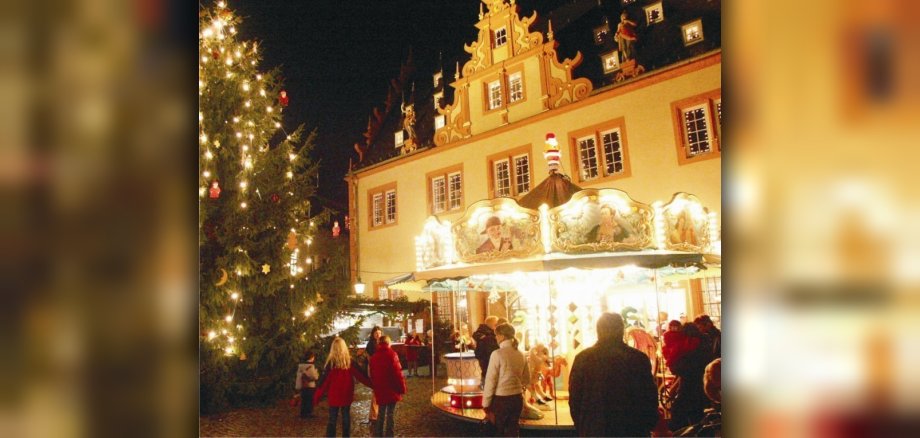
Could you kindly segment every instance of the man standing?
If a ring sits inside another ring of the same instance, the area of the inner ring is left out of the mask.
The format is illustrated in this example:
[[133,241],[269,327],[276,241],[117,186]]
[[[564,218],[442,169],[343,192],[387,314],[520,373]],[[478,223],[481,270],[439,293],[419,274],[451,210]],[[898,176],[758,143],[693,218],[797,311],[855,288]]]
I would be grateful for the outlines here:
[[529,384],[530,379],[528,366],[523,354],[512,346],[515,333],[514,328],[508,324],[502,324],[495,327],[496,339],[500,347],[492,353],[489,361],[484,388],[483,403],[487,416],[493,419],[496,429],[496,436],[518,436],[519,430],[519,420],[523,405],[523,388]]
[[576,430],[579,436],[648,436],[658,420],[657,392],[648,358],[642,353],[624,343],[624,322],[619,314],[605,313],[597,320],[597,343],[578,354],[574,360],[569,381],[570,398],[569,403]]
[[472,335],[475,345],[475,357],[477,358],[481,371],[481,381],[484,384],[489,362],[492,352],[499,348],[494,331],[498,324],[498,317],[490,315],[483,322]]

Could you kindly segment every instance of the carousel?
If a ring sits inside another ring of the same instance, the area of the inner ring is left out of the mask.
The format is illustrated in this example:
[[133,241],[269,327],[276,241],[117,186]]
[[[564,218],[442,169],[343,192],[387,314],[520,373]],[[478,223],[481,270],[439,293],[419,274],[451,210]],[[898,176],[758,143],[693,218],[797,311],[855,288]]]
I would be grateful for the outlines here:
[[595,321],[603,312],[619,312],[627,322],[626,341],[647,355],[663,389],[668,382],[656,340],[658,330],[676,315],[687,313],[687,289],[674,286],[692,279],[720,276],[720,244],[716,217],[693,194],[675,193],[667,203],[643,204],[618,189],[581,189],[558,172],[559,153],[550,134],[545,155],[550,165],[550,176],[521,199],[501,198],[479,201],[469,206],[464,215],[452,223],[429,217],[416,241],[416,273],[393,288],[429,293],[433,297],[431,315],[437,315],[433,303],[448,303],[451,327],[459,334],[458,351],[438,355],[432,349],[432,363],[446,363],[447,382],[432,377],[431,403],[442,413],[466,421],[483,421],[480,367],[467,340],[488,314],[503,318],[515,328],[518,347],[534,365],[521,419],[521,428],[566,429],[574,428],[567,401],[569,365],[580,351],[596,342]]

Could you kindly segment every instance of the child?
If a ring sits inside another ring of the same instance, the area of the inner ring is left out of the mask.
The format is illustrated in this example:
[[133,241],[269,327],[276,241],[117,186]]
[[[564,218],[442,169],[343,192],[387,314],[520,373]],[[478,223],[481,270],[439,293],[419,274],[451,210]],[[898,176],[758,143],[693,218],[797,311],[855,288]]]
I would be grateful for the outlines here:
[[309,352],[306,356],[306,363],[302,363],[298,365],[297,376],[295,386],[300,392],[301,401],[300,418],[308,418],[313,417],[313,397],[316,385],[319,375],[314,363],[315,361],[315,353]]
[[368,387],[372,387],[371,380],[353,365],[347,345],[342,338],[336,337],[333,341],[329,355],[325,365],[326,375],[325,379],[313,396],[313,401],[316,405],[322,397],[328,393],[329,413],[329,419],[326,430],[326,437],[336,437],[336,423],[339,412],[342,412],[342,437],[349,437],[351,424],[350,413],[350,408],[354,398],[354,380],[356,379]]

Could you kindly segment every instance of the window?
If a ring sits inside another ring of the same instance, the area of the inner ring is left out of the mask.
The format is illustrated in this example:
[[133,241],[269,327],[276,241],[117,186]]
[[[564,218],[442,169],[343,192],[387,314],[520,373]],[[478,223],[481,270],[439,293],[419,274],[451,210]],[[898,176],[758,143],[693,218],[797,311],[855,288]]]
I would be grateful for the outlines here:
[[493,38],[494,43],[493,48],[497,48],[502,46],[506,44],[507,40],[507,32],[505,26],[494,31],[494,40]]
[[441,101],[443,97],[443,93],[442,92],[438,92],[433,95],[433,99],[435,111],[441,107]]
[[619,51],[615,50],[601,55],[603,66],[603,70],[605,74],[612,73],[620,69],[620,64],[619,59],[618,52]]
[[717,327],[721,326],[721,277],[701,278],[701,286],[703,310],[705,314],[709,315],[713,322]]
[[393,190],[389,190],[385,193],[386,197],[385,203],[386,209],[386,215],[385,220],[387,224],[395,223],[396,219],[396,193],[395,189]]
[[450,322],[452,321],[451,296],[451,292],[436,292],[437,308],[437,313],[438,319],[444,320]]
[[608,22],[603,25],[594,29],[594,41],[596,45],[603,45],[608,39],[610,32],[610,27]]
[[523,99],[523,84],[522,75],[519,71],[510,75],[509,76],[509,101],[513,103]]
[[436,88],[440,86],[440,82],[443,76],[443,72],[438,72],[433,75],[433,86]]
[[488,84],[488,109],[492,110],[497,108],[502,105],[502,98],[501,81],[493,81]]
[[446,179],[442,176],[431,179],[432,213],[439,213],[446,210]]
[[404,143],[404,130],[400,130],[395,132],[394,137],[394,144],[396,148],[401,147]]
[[658,2],[645,7],[644,9],[648,24],[650,25],[654,23],[662,22],[664,20],[663,7],[662,3]]
[[369,208],[369,222],[371,225],[371,229],[397,224],[397,208],[396,183],[392,182],[387,184],[373,188],[368,191]]
[[378,193],[373,195],[373,226],[380,226],[383,222],[383,194]]
[[624,117],[622,117],[611,121],[569,133],[573,156],[577,158],[572,165],[574,174],[578,175],[578,182],[592,181],[593,182],[631,176],[627,150]]
[[531,145],[525,145],[489,156],[487,160],[490,173],[489,186],[489,193],[495,197],[516,197],[528,192],[531,187],[531,176],[530,172],[531,156]]
[[427,173],[425,178],[428,182],[428,196],[429,210],[431,214],[436,214],[460,210],[463,208],[463,192],[462,163],[452,166]]
[[672,110],[679,164],[683,164],[720,157],[721,151],[721,145],[719,136],[721,132],[721,89],[713,91],[672,103]]
[[695,21],[685,24],[681,27],[682,31],[683,39],[685,47],[686,46],[694,44],[698,42],[703,41],[703,36],[702,23],[700,19],[695,20]]
[[434,124],[435,130],[439,129],[445,126],[445,116],[443,115],[439,115],[434,117]]

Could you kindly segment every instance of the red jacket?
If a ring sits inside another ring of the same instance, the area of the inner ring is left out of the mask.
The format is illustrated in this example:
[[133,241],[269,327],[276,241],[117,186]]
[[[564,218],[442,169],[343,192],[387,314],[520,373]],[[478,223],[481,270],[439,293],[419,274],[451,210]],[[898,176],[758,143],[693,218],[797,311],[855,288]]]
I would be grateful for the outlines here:
[[672,331],[670,330],[664,333],[664,343],[662,347],[662,354],[664,357],[667,365],[673,372],[675,364],[679,362],[685,355],[698,347],[699,343],[699,339],[694,337],[689,337],[681,331]]
[[401,366],[396,352],[391,349],[389,345],[385,344],[379,344],[375,353],[370,360],[370,373],[373,384],[374,394],[376,401],[378,405],[390,404],[395,403],[401,400],[401,395],[407,392],[406,380],[402,374]]
[[348,369],[335,368],[326,370],[327,374],[321,385],[317,388],[313,399],[314,405],[318,405],[322,396],[328,392],[328,402],[330,407],[342,407],[351,405],[354,398],[354,380],[356,379],[368,387],[372,387],[372,382],[362,372],[355,368],[353,361],[352,366]]

